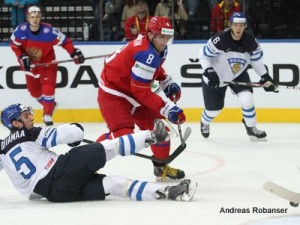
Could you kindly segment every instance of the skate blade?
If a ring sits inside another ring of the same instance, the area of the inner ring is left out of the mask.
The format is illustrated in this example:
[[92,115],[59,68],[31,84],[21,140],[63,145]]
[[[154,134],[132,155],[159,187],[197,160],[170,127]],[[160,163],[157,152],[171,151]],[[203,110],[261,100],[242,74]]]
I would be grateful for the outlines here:
[[156,177],[156,181],[159,182],[180,182],[184,180],[185,178],[186,177],[179,179],[173,179],[168,177],[164,178],[160,177]]
[[249,136],[250,140],[254,142],[266,142],[267,140],[267,138],[266,137],[262,138],[258,138],[254,136]]

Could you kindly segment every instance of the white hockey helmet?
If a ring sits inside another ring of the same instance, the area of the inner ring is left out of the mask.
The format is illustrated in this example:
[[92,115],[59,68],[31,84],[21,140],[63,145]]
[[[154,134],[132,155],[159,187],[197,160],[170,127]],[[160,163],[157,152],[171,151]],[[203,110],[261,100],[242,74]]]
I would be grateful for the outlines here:
[[35,15],[41,13],[41,9],[37,6],[30,6],[27,10],[27,14],[31,14]]

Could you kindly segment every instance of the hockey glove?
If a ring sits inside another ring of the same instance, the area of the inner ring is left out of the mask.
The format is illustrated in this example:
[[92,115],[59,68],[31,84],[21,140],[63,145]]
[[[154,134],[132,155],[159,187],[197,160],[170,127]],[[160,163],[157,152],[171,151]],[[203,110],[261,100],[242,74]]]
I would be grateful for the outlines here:
[[[71,147],[75,147],[79,145],[80,145],[81,141],[80,139],[80,141],[76,141],[72,143],[70,143],[67,145]],[[83,132],[84,130],[84,129],[80,124],[76,123],[71,123],[71,125],[75,125],[81,129]]]
[[270,76],[268,73],[265,74],[261,76],[261,80],[258,82],[264,85],[263,87],[266,92],[272,92],[270,91],[277,93],[279,92],[278,87],[278,86],[275,82]]
[[172,107],[174,108],[171,108],[168,114],[168,120],[174,124],[181,124],[185,122],[186,118],[184,112],[183,114],[183,110],[176,106]]
[[167,75],[166,79],[165,80],[160,82],[160,86],[162,90],[163,90],[166,96],[167,97],[172,101],[178,101],[180,99],[181,95],[181,90],[178,84],[174,82],[171,76]]
[[26,71],[30,71],[31,69],[31,62],[29,56],[28,56],[24,54],[20,56],[18,60],[20,64],[21,69]]
[[208,81],[208,85],[212,87],[218,88],[220,83],[219,78],[217,74],[213,68],[212,67],[208,67],[210,68],[205,69],[203,74],[206,78],[207,76]]
[[172,102],[167,102],[164,107],[161,108],[160,113],[162,115],[166,118],[168,118],[169,121],[174,124],[181,124],[185,122],[186,118],[183,112],[183,110],[178,107]]
[[173,83],[169,85],[164,89],[164,92],[166,96],[167,97],[172,101],[178,101],[180,99],[181,95],[181,91],[179,85],[175,83]]
[[73,53],[70,55],[73,59],[75,64],[80,64],[84,63],[85,59],[84,55],[82,53],[79,49],[75,48]]

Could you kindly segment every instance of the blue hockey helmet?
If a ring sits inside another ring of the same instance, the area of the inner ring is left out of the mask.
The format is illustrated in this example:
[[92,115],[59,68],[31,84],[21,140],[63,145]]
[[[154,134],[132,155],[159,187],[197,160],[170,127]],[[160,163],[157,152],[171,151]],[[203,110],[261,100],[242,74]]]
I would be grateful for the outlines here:
[[12,129],[13,128],[12,121],[16,120],[20,120],[21,113],[27,111],[29,111],[33,116],[33,111],[31,107],[28,107],[18,103],[19,104],[14,104],[10,105],[4,109],[3,110],[1,113],[1,120],[4,126],[8,128],[8,129]]
[[235,12],[231,15],[230,20],[230,26],[233,23],[244,23],[247,27],[247,21],[245,13],[241,12]]

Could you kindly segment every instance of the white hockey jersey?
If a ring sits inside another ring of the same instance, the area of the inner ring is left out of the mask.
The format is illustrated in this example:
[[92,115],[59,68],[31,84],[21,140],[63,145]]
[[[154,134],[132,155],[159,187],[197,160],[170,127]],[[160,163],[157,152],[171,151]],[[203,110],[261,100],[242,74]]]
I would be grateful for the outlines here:
[[[267,73],[266,68],[262,61],[263,53],[256,39],[251,35],[245,32],[243,34],[242,38],[238,41],[233,40],[231,36],[231,30],[227,30],[220,33],[218,33],[209,39],[207,43],[200,51],[200,62],[203,69],[205,70],[206,68],[213,67],[219,77],[220,81],[220,86],[226,86],[221,81],[231,81],[238,77],[241,73],[247,69],[250,63],[257,74],[261,76]],[[208,79],[203,75],[203,79],[207,84]]]
[[56,127],[58,128],[50,127],[35,127],[29,130],[24,128],[12,133],[1,141],[0,160],[9,177],[16,188],[21,194],[29,197],[38,181],[46,176],[56,162],[59,155],[49,150],[48,148],[53,147],[59,144],[69,144],[83,139],[83,131],[77,126],[73,124],[67,124]]

